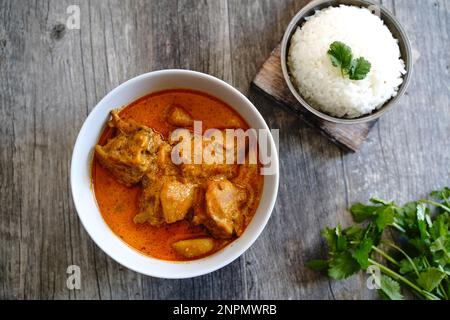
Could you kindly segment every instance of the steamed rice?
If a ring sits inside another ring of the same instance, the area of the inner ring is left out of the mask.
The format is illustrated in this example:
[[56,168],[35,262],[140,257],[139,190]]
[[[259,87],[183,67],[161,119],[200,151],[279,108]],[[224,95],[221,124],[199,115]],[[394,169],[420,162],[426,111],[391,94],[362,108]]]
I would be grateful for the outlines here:
[[[398,88],[403,81],[402,76],[406,73],[404,63],[400,56],[398,42],[384,24],[380,18],[364,8],[343,5],[339,7],[332,7],[316,12],[302,27],[297,29],[292,37],[288,55],[288,63],[292,79],[301,94],[313,107],[333,116],[345,118],[353,118],[370,113],[380,107],[388,100],[396,95]],[[371,63],[371,70],[365,79],[357,81],[342,77],[340,69],[333,66],[327,53],[330,46],[334,41],[341,41],[352,49],[353,57],[363,57]]]

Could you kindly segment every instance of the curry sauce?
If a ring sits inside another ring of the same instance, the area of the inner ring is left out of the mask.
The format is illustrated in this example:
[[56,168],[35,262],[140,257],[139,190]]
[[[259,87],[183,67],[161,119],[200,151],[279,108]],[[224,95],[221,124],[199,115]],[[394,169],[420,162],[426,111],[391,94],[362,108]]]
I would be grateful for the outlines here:
[[[93,160],[92,173],[93,188],[99,209],[105,221],[112,231],[129,245],[144,254],[164,260],[177,261],[192,260],[177,253],[172,246],[177,241],[211,236],[211,232],[202,225],[194,225],[188,218],[172,223],[166,223],[159,226],[154,226],[148,223],[136,223],[132,220],[139,212],[139,203],[143,188],[138,184],[131,186],[127,186],[119,182],[110,171],[100,164],[97,154]],[[249,129],[248,125],[239,114],[222,101],[201,92],[181,89],[176,89],[158,92],[142,97],[121,110],[119,114],[124,121],[131,120],[150,128],[161,134],[162,138],[167,140],[170,133],[177,128],[166,120],[167,107],[174,104],[180,106],[190,114],[193,119],[202,121],[203,130],[214,128],[218,129],[233,128]],[[255,198],[248,210],[251,219],[255,212],[260,200],[264,178],[259,174],[254,174],[249,181]],[[114,129],[108,126],[103,132],[98,143],[102,147],[114,136]],[[216,252],[234,240],[236,236],[226,239],[215,239],[214,249],[206,255]]]

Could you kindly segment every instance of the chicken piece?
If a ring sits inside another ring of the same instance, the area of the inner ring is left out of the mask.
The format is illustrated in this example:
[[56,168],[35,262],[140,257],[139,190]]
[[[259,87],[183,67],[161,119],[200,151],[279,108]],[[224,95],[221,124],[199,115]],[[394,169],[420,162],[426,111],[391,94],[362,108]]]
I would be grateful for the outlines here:
[[169,144],[165,143],[163,143],[160,147],[157,154],[157,163],[159,170],[163,175],[167,175],[172,176],[176,175],[180,172],[179,171],[178,167],[173,163],[171,156],[172,148]]
[[195,185],[188,182],[186,183],[178,182],[174,176],[165,176],[160,174],[148,173],[143,180],[143,188],[139,203],[139,212],[134,218],[134,222],[141,224],[147,222],[154,226],[160,226],[165,223],[169,224],[184,219],[192,206],[194,197]]
[[[235,163],[227,164],[226,161],[227,146],[225,144],[225,135],[224,131],[219,131],[222,136],[222,141],[217,141],[213,138],[200,137],[193,134],[190,135],[190,141],[187,142],[187,150],[181,156],[183,162],[180,166],[181,172],[184,177],[193,180],[197,182],[202,179],[218,176],[226,178],[233,178],[237,173],[238,167]],[[197,145],[201,143],[200,147]]]
[[144,131],[149,133],[149,138],[148,151],[152,153],[156,153],[161,145],[166,143],[163,139],[162,135],[156,132],[152,129],[144,125],[139,124],[135,120],[131,119],[125,120],[121,119],[117,110],[111,110],[111,119],[108,123],[109,126],[113,127],[118,129],[120,133],[122,133],[128,136],[135,134],[137,132]]
[[181,127],[192,127],[193,125],[194,120],[188,112],[181,107],[177,106],[170,106],[167,115],[167,121],[174,126]]
[[161,137],[150,129],[143,128],[131,134],[120,133],[115,137],[109,140],[104,146],[96,145],[95,150],[97,157],[101,165],[110,171],[117,180],[127,186],[131,186],[139,182],[146,172],[156,167],[156,158],[155,151],[161,143]]
[[167,178],[150,174],[144,176],[142,183],[143,187],[139,202],[139,212],[133,219],[134,223],[142,224],[147,222],[154,226],[160,226],[164,223],[164,219],[161,204],[160,197],[160,193],[163,186]]
[[187,258],[195,258],[206,254],[214,249],[214,240],[210,238],[200,238],[196,239],[191,239],[178,241],[172,244],[173,249],[179,254]]
[[205,205],[204,210],[200,207],[197,208],[193,221],[196,224],[203,224],[211,233],[214,237],[221,238],[231,238],[236,234],[236,230],[239,229],[242,222],[242,216],[240,210],[240,208],[246,197],[245,192],[226,179],[214,180],[208,182],[205,195]]
[[192,220],[191,220],[194,225],[199,225],[203,224],[206,220],[207,219],[206,215],[205,196],[205,190],[204,186],[201,185],[196,188],[194,195],[193,206],[193,213]]
[[184,219],[190,208],[192,207],[193,203],[195,186],[191,183],[182,183],[176,180],[171,181],[166,181],[163,186],[160,195],[160,199],[162,207],[163,216],[166,223],[172,223]]
[[109,124],[115,127],[119,130],[116,136],[108,140],[104,146],[98,145],[95,146],[95,151],[97,158],[102,166],[109,170],[119,181],[127,186],[131,186],[139,182],[147,171],[156,169],[156,152],[163,142],[161,136],[148,127],[142,126],[133,121],[125,121],[120,118],[116,110],[111,111],[112,119]]
[[256,164],[247,164],[240,165],[238,175],[231,180],[235,185],[245,191],[246,195],[246,199],[242,206],[241,211],[241,217],[242,221],[238,224],[236,229],[236,233],[239,237],[243,233],[244,229],[248,224],[252,218],[252,217],[249,213],[250,210],[254,205],[256,201],[256,195],[260,186],[257,177],[259,173],[259,166]]
[[112,127],[119,129],[122,133],[129,134],[133,133],[143,128],[148,128],[142,125],[141,125],[134,120],[133,119],[129,119],[126,121],[120,118],[118,110],[112,110],[111,113],[111,119],[108,123],[109,126]]
[[181,164],[181,171],[184,177],[197,181],[197,180],[212,177],[218,177],[218,176],[226,178],[231,178],[235,176],[238,171],[238,165],[216,164],[207,164],[204,163],[200,164]]

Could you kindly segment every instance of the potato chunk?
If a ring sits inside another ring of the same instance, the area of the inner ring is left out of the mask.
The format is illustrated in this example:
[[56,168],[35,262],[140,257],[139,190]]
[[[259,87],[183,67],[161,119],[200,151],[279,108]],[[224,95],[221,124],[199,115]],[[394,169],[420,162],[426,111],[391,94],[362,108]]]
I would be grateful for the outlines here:
[[187,258],[193,258],[201,256],[206,254],[214,249],[214,240],[211,238],[199,238],[197,239],[193,239],[178,241],[172,244],[173,249],[179,254]]
[[167,119],[169,123],[175,126],[180,127],[189,127],[193,126],[194,121],[190,114],[185,110],[183,108],[176,106],[171,106],[169,110],[167,115]]
[[190,183],[182,183],[176,180],[168,181],[163,185],[161,192],[160,197],[164,219],[166,223],[172,223],[184,219],[189,210],[192,206],[194,197],[194,190],[195,186]]

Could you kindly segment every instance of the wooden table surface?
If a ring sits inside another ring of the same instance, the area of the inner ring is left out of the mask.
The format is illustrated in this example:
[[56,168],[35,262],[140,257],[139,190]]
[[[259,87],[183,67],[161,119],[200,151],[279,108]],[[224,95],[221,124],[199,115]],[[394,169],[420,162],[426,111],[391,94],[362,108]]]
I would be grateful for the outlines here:
[[[0,298],[15,299],[272,299],[364,299],[377,297],[376,293],[366,288],[367,275],[361,274],[341,282],[331,281],[304,267],[307,260],[325,254],[325,245],[319,234],[322,227],[352,223],[346,208],[355,201],[367,201],[371,194],[401,202],[425,196],[433,189],[450,184],[450,0],[385,0],[379,1],[393,12],[406,28],[415,50],[416,61],[412,83],[400,103],[377,123],[360,151],[354,154],[345,153],[297,119],[251,89],[249,85],[260,66],[279,42],[290,19],[307,1],[296,0],[160,1],[94,1],[68,0],[30,1],[0,0],[0,188]],[[245,93],[255,104],[271,128],[279,128],[281,172],[278,199],[270,221],[261,236],[247,252],[228,266],[209,275],[187,280],[163,280],[141,275],[126,269],[105,255],[91,240],[80,223],[72,202],[69,179],[71,153],[78,132],[89,112],[106,93],[124,81],[139,74],[165,68],[183,68],[201,71],[223,79]],[[81,269],[81,290],[68,290],[66,286],[68,265],[78,265]],[[66,10],[70,4],[78,4],[80,9],[80,30],[71,30],[64,26],[68,17]]]

